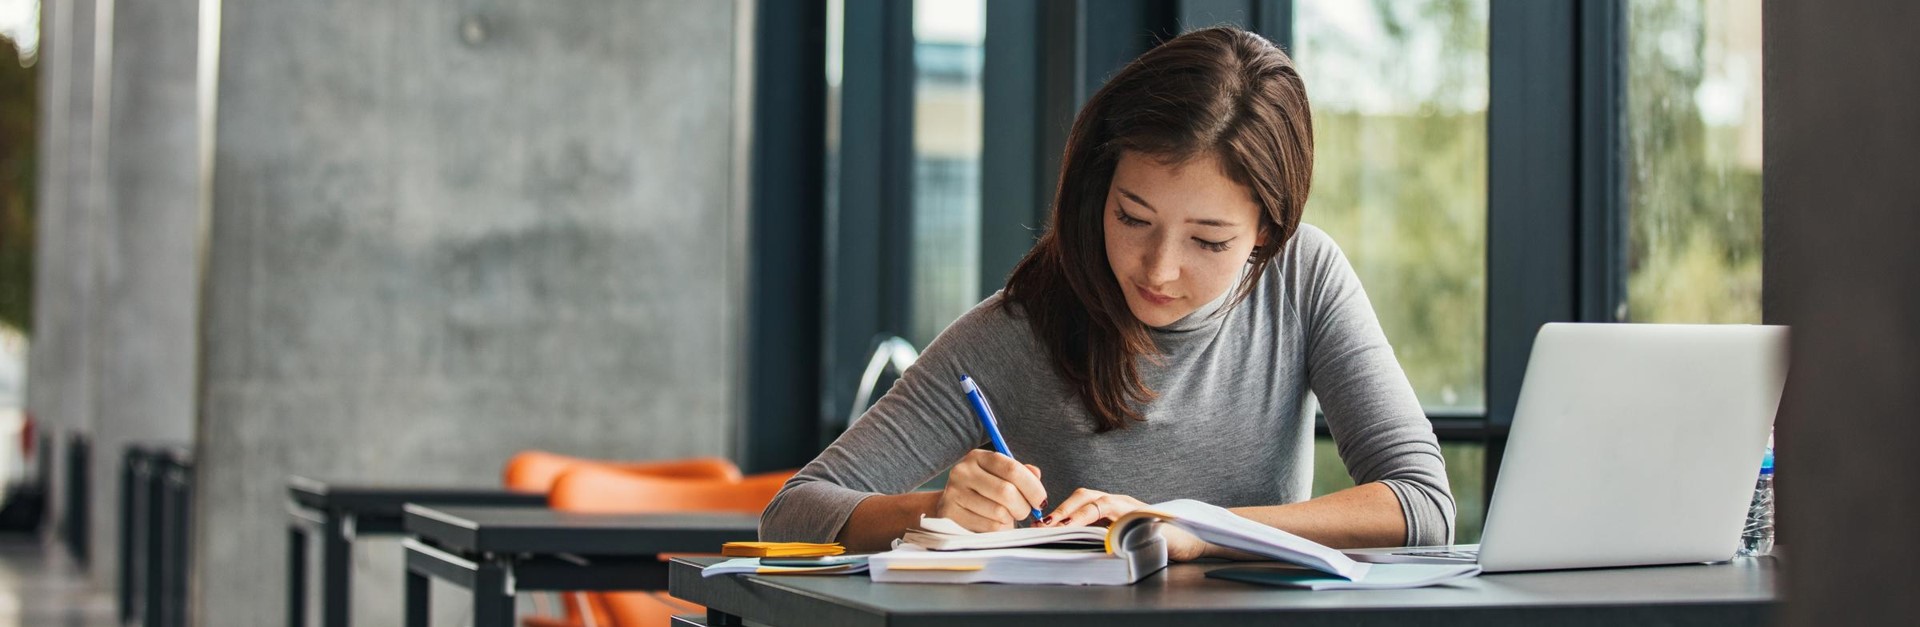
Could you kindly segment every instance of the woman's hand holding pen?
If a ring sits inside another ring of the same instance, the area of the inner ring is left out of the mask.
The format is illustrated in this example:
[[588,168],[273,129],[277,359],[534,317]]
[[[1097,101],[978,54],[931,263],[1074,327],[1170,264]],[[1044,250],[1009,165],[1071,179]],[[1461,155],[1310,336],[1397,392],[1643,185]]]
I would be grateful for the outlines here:
[[1047,503],[1046,491],[1040,480],[1041,472],[1037,466],[1020,464],[1011,458],[993,451],[975,449],[954,465],[933,512],[934,516],[949,519],[972,531],[981,532],[1005,530],[1015,528],[1018,522],[1030,518],[1032,509],[1044,509]]

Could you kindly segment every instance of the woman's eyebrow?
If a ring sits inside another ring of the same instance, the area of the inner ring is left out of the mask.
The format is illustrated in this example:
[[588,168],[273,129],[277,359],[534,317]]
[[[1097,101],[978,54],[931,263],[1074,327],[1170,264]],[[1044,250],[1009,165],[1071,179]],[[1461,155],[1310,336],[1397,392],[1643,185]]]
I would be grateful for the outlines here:
[[[1216,227],[1235,227],[1234,223],[1222,220],[1207,218],[1199,218],[1195,219],[1187,219],[1187,223]],[[1140,196],[1129,190],[1120,187],[1116,187],[1120,194],[1147,209],[1157,214],[1157,210]]]

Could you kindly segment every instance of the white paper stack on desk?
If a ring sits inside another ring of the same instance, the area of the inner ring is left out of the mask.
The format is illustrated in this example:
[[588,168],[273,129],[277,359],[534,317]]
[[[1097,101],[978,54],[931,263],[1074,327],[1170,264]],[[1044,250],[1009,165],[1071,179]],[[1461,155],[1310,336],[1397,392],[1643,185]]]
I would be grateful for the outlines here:
[[[1029,528],[987,533],[973,533],[946,519],[923,518],[920,529],[909,530],[893,550],[870,557],[872,579],[884,583],[986,583],[1093,585],[1123,585],[1133,583],[1167,566],[1167,547],[1156,527],[1161,523],[1175,525],[1210,543],[1306,567],[1348,581],[1363,582],[1370,571],[1384,566],[1358,563],[1333,549],[1199,501],[1178,500],[1152,505],[1124,516],[1108,527]],[[1478,574],[1476,566],[1462,566],[1453,577],[1428,577],[1420,581],[1425,585]]]

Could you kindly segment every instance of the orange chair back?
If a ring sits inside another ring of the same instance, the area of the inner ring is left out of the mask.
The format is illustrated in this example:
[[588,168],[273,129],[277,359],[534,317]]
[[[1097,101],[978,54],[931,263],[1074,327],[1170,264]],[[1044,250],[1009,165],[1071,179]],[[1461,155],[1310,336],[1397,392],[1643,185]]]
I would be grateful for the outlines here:
[[[577,457],[536,450],[527,450],[514,455],[503,468],[503,485],[509,489],[532,492],[549,493],[557,479],[569,470],[583,466],[606,468],[634,474],[731,483],[743,479],[740,471],[730,460],[714,457],[651,461],[618,462]],[[524,622],[525,627],[586,627],[581,606],[586,607],[595,617],[593,625],[610,625],[607,609],[597,606],[598,600],[572,593],[561,594],[562,617],[529,617]]]
[[718,481],[642,475],[617,469],[593,466],[581,466],[565,472],[554,484],[549,496],[549,505],[558,510],[597,513],[645,513],[726,512],[758,514],[768,505],[790,474],[759,475],[737,481]]
[[[758,474],[730,482],[639,475],[606,467],[580,466],[564,473],[553,485],[549,495],[549,504],[556,510],[596,513],[657,513],[724,512],[760,514],[795,471],[786,471]],[[661,592],[625,592],[621,593],[587,593],[587,605],[594,614],[595,624],[624,627],[666,625],[674,615],[703,612],[703,608]]]
[[742,478],[739,469],[729,460],[713,457],[652,461],[619,462],[583,458],[536,450],[519,452],[507,462],[503,474],[504,485],[510,489],[547,493],[559,475],[580,464],[591,464],[624,470],[629,472],[668,477],[738,481]]

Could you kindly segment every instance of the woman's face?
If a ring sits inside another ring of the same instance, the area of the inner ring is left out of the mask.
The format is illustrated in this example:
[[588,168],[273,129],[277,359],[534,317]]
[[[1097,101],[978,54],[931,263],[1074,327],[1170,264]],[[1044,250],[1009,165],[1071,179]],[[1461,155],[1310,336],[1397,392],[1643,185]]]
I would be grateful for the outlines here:
[[1255,245],[1265,244],[1259,228],[1260,211],[1249,190],[1228,178],[1212,155],[1197,157],[1177,166],[1166,165],[1150,156],[1128,152],[1120,158],[1108,192],[1103,220],[1106,250],[1110,266],[1133,315],[1147,326],[1160,327],[1173,323],[1225,293],[1237,280]]

